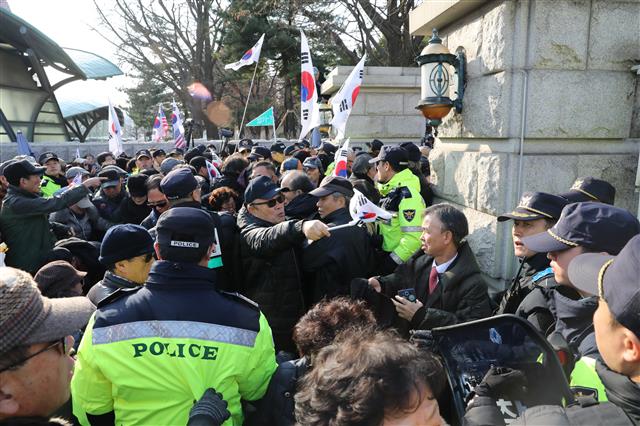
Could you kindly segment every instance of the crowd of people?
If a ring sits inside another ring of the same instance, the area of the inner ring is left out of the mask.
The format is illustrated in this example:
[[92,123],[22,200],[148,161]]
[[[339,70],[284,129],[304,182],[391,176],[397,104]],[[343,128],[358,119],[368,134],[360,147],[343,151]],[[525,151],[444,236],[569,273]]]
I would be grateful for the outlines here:
[[[0,424],[343,425],[381,425],[504,424],[498,391],[508,385],[527,386],[524,372],[496,364],[469,391],[463,416],[450,416],[446,359],[415,337],[432,330],[505,314],[520,318],[558,354],[563,377],[576,399],[565,405],[522,406],[516,424],[639,424],[640,416],[640,223],[632,213],[614,206],[615,188],[603,179],[580,177],[566,193],[526,192],[513,210],[498,217],[498,222],[510,222],[518,270],[504,292],[491,293],[468,240],[469,226],[464,212],[449,203],[434,204],[429,178],[429,145],[368,143],[367,148],[348,151],[346,177],[334,176],[336,146],[326,142],[314,149],[305,141],[288,145],[280,141],[266,148],[246,139],[219,153],[213,145],[181,150],[141,149],[131,158],[106,152],[65,162],[53,151],[35,158],[19,156],[0,163],[0,254],[6,266],[0,268]],[[392,217],[355,225],[351,206],[357,191]]]

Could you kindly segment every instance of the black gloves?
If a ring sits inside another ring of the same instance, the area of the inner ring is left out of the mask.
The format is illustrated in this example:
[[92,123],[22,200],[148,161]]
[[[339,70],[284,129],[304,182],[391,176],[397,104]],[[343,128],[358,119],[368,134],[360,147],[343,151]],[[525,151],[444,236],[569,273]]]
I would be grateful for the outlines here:
[[227,402],[223,399],[223,395],[221,393],[217,393],[213,388],[209,388],[205,392],[201,399],[195,403],[190,412],[187,426],[219,426],[232,416],[227,409]]
[[527,379],[522,371],[504,367],[498,367],[492,366],[485,375],[483,379],[474,389],[474,393],[478,396],[499,397],[505,394],[510,394],[510,395],[522,393],[526,391]]

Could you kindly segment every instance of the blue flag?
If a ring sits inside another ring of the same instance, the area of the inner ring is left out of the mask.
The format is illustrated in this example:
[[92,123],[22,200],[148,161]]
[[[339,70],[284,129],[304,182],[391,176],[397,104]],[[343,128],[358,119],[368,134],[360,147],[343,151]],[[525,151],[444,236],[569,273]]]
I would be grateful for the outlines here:
[[16,136],[16,140],[18,145],[17,149],[18,155],[24,155],[31,156],[35,158],[35,155],[31,149],[30,146],[22,132],[22,131],[18,130]]

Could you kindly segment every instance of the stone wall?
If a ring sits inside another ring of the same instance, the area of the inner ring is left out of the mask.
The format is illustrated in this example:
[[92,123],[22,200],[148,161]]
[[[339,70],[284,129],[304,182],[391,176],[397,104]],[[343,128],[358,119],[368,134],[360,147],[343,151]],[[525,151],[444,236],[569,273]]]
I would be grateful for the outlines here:
[[466,49],[468,65],[467,84],[462,115],[451,113],[440,128],[440,138],[432,155],[432,179],[439,199],[459,205],[468,216],[471,229],[470,244],[476,251],[482,268],[498,286],[513,274],[515,264],[511,246],[510,223],[498,224],[495,216],[514,207],[523,191],[565,192],[578,176],[596,176],[611,182],[617,189],[616,205],[638,212],[638,198],[635,187],[638,159],[640,100],[638,93],[639,78],[629,70],[640,57],[640,1],[590,0],[577,1],[565,0],[548,1],[496,0],[482,3],[474,10],[443,25],[439,30],[444,43],[453,51],[460,45]]
[[[356,102],[349,118],[346,129],[346,136],[351,138],[352,142],[367,142],[377,138],[387,142],[412,140],[416,141],[420,140],[424,133],[424,120],[415,107],[418,103],[420,96],[420,72],[419,68],[393,67],[375,67],[365,66],[363,82]],[[338,66],[328,76],[322,87],[322,95],[332,95],[337,92],[354,67]]]

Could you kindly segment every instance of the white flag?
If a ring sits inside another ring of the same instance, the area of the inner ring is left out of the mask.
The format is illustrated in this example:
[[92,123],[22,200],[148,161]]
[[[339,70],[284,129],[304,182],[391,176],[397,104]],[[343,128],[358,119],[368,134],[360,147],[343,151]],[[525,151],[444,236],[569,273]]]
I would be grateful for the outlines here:
[[336,152],[334,158],[334,165],[333,176],[337,176],[347,178],[349,177],[347,168],[349,148],[349,143],[350,139],[347,139],[344,143]]
[[392,214],[377,206],[368,199],[361,192],[354,188],[354,195],[350,202],[349,209],[352,219],[364,222],[372,222],[379,220],[387,221],[392,219]]
[[239,61],[229,64],[225,65],[225,69],[232,69],[236,71],[242,67],[248,65],[258,62],[259,60],[261,50],[265,35],[264,33],[256,44],[252,48],[245,52],[245,53]]
[[357,98],[363,80],[364,66],[366,58],[366,53],[358,64],[354,68],[336,95],[331,99],[333,114],[333,118],[331,122],[332,128],[336,130],[336,138],[339,140],[343,138],[345,134],[346,124],[349,116]]
[[120,124],[116,113],[109,99],[108,123],[109,131],[109,151],[117,157],[119,155],[124,151],[121,136],[122,133]]
[[307,135],[310,130],[320,125],[320,115],[319,106],[317,102],[318,96],[311,55],[306,36],[302,30],[300,30],[301,38],[301,86],[300,90],[301,96],[301,124],[302,128],[299,138],[300,141]]

